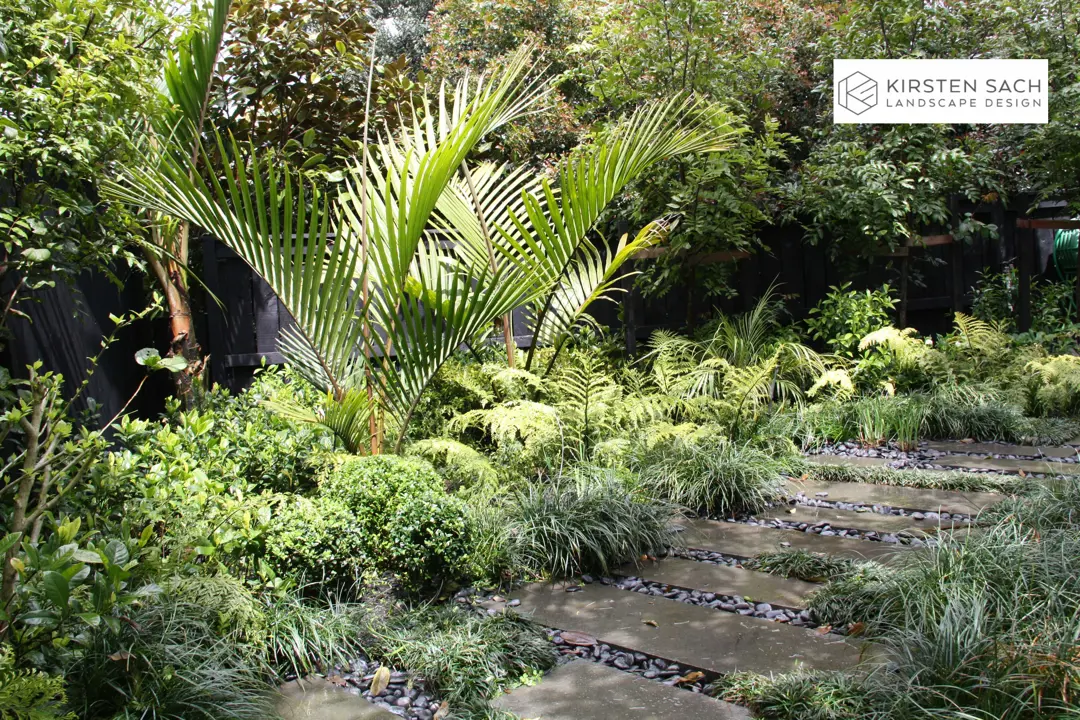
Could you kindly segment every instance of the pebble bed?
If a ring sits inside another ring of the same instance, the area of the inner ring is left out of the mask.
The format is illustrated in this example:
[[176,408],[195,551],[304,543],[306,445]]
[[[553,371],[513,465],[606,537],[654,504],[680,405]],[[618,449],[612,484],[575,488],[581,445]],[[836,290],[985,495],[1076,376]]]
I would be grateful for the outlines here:
[[688,604],[720,610],[796,626],[812,628],[817,626],[807,609],[793,609],[774,606],[768,603],[756,603],[738,595],[727,595],[680,588],[632,576],[626,576],[617,580],[615,586],[624,590],[665,598]]
[[[809,450],[807,454],[831,456],[879,458],[889,460],[888,467],[929,469],[949,471],[958,469],[935,463],[937,459],[946,456],[956,456],[1001,459],[1037,460],[1042,459],[1065,463],[1075,463],[1080,461],[1077,455],[1061,458],[1027,454],[1018,454],[1003,452],[988,455],[984,452],[948,452],[931,449],[923,442],[917,449],[905,451],[900,449],[893,443],[867,449],[854,441],[825,445]],[[1000,470],[963,468],[967,472],[1002,473]],[[1001,445],[1004,449],[1010,445],[1003,443],[979,443],[983,445]]]
[[642,653],[624,649],[597,641],[595,645],[579,645],[568,643],[562,636],[561,631],[546,627],[545,632],[555,645],[561,657],[567,662],[576,659],[586,660],[599,663],[667,685],[696,693],[702,693],[706,687],[717,676],[693,668]]
[[426,690],[422,680],[405,672],[392,670],[388,687],[376,697],[371,696],[370,687],[376,671],[381,666],[378,662],[360,658],[352,662],[348,668],[341,668],[328,674],[327,679],[331,682],[335,683],[398,716],[412,720],[431,720],[441,705],[431,692]]

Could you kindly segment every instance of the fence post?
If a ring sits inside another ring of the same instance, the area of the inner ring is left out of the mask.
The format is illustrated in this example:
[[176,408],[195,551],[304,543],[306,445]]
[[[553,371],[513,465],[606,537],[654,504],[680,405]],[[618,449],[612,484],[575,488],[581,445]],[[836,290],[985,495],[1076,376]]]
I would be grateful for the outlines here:
[[[209,337],[209,345],[207,349],[210,359],[210,383],[225,384],[225,357],[226,353],[225,322],[222,309],[218,305],[214,298],[208,297],[206,303],[207,322]],[[219,275],[218,241],[213,236],[204,235],[202,239],[203,247],[202,259],[203,263],[203,276],[207,290],[216,296],[222,291]]]
[[965,294],[963,285],[964,281],[963,263],[964,253],[963,245],[957,236],[959,206],[957,197],[953,195],[950,199],[951,229],[953,240],[951,247],[951,258],[950,263],[951,267],[952,303],[954,313],[964,310],[964,300]]
[[1019,284],[1018,301],[1018,328],[1020,332],[1027,332],[1031,326],[1031,294],[1032,254],[1035,231],[1029,227],[1025,231],[1013,230],[1018,252],[1018,280]]

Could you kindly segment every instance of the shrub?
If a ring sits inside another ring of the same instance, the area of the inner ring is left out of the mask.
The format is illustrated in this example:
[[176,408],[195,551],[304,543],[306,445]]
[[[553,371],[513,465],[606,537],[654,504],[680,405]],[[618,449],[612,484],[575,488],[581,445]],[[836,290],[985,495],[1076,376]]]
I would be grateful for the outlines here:
[[243,650],[242,646],[221,639],[206,620],[204,608],[165,598],[160,602],[141,608],[114,632],[103,626],[86,637],[86,653],[66,670],[70,706],[83,720],[113,720],[117,718],[152,718],[156,720],[263,720],[274,716],[272,690],[256,663]]
[[442,606],[392,616],[371,628],[374,641],[371,653],[391,665],[408,668],[430,682],[432,687],[457,711],[475,708],[527,674],[547,669],[554,665],[556,657],[552,646],[537,626],[510,613],[480,616],[452,606]]
[[891,315],[896,302],[892,297],[889,286],[885,285],[878,289],[862,291],[851,290],[851,282],[832,288],[831,292],[812,309],[806,322],[811,338],[822,341],[834,352],[849,357],[855,357],[863,337],[891,323]]
[[339,462],[320,483],[321,496],[342,502],[352,511],[366,556],[376,569],[397,574],[407,589],[418,590],[455,578],[462,571],[468,555],[468,535],[464,508],[461,502],[446,493],[442,480],[432,466],[424,460],[388,455],[367,457],[350,457]]
[[641,453],[633,463],[640,474],[642,486],[653,496],[690,509],[710,514],[727,515],[743,511],[758,511],[770,500],[778,496],[782,487],[782,463],[769,453],[747,444],[742,445],[715,438],[688,440],[673,437],[670,441],[658,443]]
[[612,472],[585,467],[566,478],[557,479],[547,486],[538,485],[511,496],[506,507],[510,531],[511,555],[528,572],[553,578],[566,578],[589,572],[605,573],[645,553],[665,548],[670,544],[670,507],[633,491]]
[[344,502],[332,497],[283,496],[278,499],[271,519],[266,530],[264,544],[266,560],[276,572],[330,589],[344,590],[355,584],[359,579],[363,568],[367,564],[369,537],[362,531],[354,514]]

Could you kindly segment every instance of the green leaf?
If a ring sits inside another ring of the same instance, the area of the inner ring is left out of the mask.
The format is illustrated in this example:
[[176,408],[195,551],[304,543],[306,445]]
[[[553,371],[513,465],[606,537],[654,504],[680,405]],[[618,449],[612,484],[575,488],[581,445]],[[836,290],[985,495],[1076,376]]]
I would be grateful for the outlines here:
[[51,571],[47,571],[43,577],[43,585],[46,598],[54,605],[59,608],[66,609],[69,598],[69,583],[66,577],[59,572]]
[[315,128],[310,128],[303,134],[302,139],[302,144],[304,148],[310,147],[313,143],[315,139]]
[[188,364],[185,358],[181,356],[174,356],[162,359],[161,359],[157,365],[162,368],[174,373],[181,372],[187,368]]
[[102,559],[98,553],[94,551],[83,549],[77,549],[73,555],[73,559],[79,562],[84,563],[98,564],[102,563]]
[[0,555],[5,555],[10,550],[17,545],[22,536],[22,532],[19,532],[6,534],[0,542]]
[[135,360],[138,364],[152,368],[156,368],[161,359],[160,353],[154,348],[148,348],[141,349],[135,353]]
[[310,169],[322,163],[326,160],[326,156],[323,154],[315,154],[306,160],[301,167],[302,170]]
[[109,541],[104,550],[104,556],[110,564],[120,566],[126,564],[130,558],[130,554],[125,544],[118,540],[114,539]]
[[51,251],[45,248],[27,248],[22,251],[22,255],[27,261],[35,263],[46,262],[51,258]]

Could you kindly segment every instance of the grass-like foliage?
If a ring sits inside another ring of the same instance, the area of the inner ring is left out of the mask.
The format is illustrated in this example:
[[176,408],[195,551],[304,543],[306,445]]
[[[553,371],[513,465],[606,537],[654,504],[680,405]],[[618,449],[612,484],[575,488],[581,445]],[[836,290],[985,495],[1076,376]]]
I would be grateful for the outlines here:
[[509,542],[514,561],[528,573],[553,578],[571,577],[586,572],[607,572],[644,553],[665,548],[670,544],[669,522],[672,514],[671,507],[631,488],[611,471],[579,466],[569,475],[546,485],[533,485],[513,496],[508,503]]
[[[969,718],[1059,718],[1075,711],[1071,690],[1080,679],[1077,640],[1080,630],[1080,485],[1074,478],[1039,487],[1024,499],[1008,502],[991,514],[1000,521],[980,532],[942,538],[942,545],[913,554],[903,566],[883,571],[870,564],[842,577],[811,598],[811,608],[827,623],[863,622],[895,664],[895,672],[877,672],[866,678],[862,694],[876,698],[872,709],[863,708],[861,717],[894,718],[955,716]],[[777,717],[802,717],[793,705]]]
[[634,460],[635,468],[640,474],[642,484],[650,494],[694,511],[718,515],[726,515],[737,512],[758,510],[781,493],[783,463],[768,453],[751,445],[729,442],[720,438],[701,440],[672,437],[669,441],[657,443],[641,451]]
[[272,691],[257,660],[249,656],[244,647],[221,638],[207,621],[205,608],[165,599],[141,609],[121,625],[118,634],[104,628],[90,635],[85,655],[66,670],[69,704],[80,718],[108,720],[128,719],[151,720],[264,720],[274,717]]
[[337,666],[345,666],[362,652],[362,625],[365,616],[361,606],[341,603],[318,604],[293,596],[287,596],[267,605],[266,614],[266,634],[260,648],[264,664],[277,677],[303,676]]
[[782,576],[813,582],[823,582],[850,573],[855,566],[855,562],[847,558],[812,552],[801,549],[792,548],[762,554],[743,564],[749,568]]
[[482,616],[451,606],[442,606],[393,615],[370,628],[373,639],[372,654],[393,666],[407,668],[425,679],[451,705],[457,717],[483,717],[482,706],[503,688],[518,681],[522,676],[552,667],[556,658],[553,647],[537,626],[512,614]]
[[808,672],[802,671],[769,678],[754,673],[738,672],[723,676],[710,686],[708,692],[727,701],[749,706],[758,718],[769,719],[828,720],[859,720],[870,716],[874,703],[865,684],[853,676],[839,672]]

